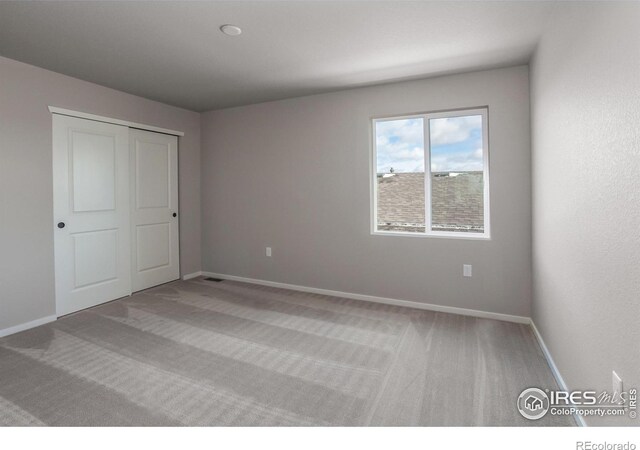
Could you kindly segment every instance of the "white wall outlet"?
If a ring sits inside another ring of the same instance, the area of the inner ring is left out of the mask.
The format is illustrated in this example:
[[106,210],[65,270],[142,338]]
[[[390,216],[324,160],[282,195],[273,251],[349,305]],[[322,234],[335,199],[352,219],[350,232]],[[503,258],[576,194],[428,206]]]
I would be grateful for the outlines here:
[[466,277],[472,277],[472,265],[466,264],[464,264],[463,267],[463,276]]
[[270,247],[266,247],[266,255],[267,257],[271,257],[272,255],[272,248]]
[[612,371],[612,388],[613,392],[618,394],[619,396],[623,391],[623,382],[619,375],[614,371]]

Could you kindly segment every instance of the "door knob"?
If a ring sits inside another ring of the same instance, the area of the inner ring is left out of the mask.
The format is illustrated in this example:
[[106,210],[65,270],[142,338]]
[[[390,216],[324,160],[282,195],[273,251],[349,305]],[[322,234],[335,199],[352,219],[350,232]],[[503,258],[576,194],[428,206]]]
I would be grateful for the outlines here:
[[177,213],[174,212],[172,215],[173,217],[177,217]]
[[59,222],[57,225],[57,227],[61,229],[65,227],[66,226],[64,222]]

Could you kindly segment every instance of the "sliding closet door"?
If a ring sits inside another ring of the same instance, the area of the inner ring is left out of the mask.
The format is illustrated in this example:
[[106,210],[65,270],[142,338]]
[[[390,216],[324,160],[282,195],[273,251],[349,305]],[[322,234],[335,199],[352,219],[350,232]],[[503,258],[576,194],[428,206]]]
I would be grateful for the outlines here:
[[132,225],[132,287],[134,292],[174,280],[179,278],[178,186],[177,137],[153,132],[130,129],[130,146]]
[[54,189],[54,230],[56,297],[57,316],[61,316],[108,301],[129,295],[131,291],[131,263],[129,181],[129,131],[127,127],[53,114],[53,167]]

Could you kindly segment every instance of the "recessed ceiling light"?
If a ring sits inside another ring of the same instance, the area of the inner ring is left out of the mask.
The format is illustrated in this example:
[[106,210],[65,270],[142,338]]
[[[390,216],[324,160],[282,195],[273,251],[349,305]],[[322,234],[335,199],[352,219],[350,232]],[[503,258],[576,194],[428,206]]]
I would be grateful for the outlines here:
[[242,32],[241,28],[237,26],[229,24],[225,24],[220,27],[220,30],[225,34],[231,36],[236,36],[241,34]]

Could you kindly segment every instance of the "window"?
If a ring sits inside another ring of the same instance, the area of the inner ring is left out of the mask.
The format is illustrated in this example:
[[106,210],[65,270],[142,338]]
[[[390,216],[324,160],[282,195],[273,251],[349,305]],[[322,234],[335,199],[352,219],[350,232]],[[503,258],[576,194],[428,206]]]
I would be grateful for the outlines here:
[[489,198],[487,108],[377,119],[373,120],[374,143],[373,148],[373,224],[372,229],[374,233],[477,238],[489,238]]

